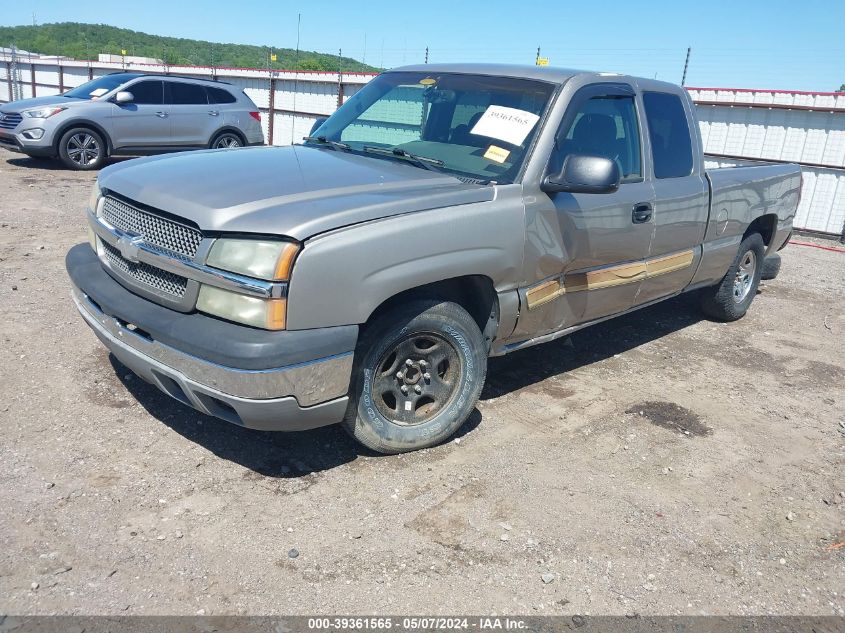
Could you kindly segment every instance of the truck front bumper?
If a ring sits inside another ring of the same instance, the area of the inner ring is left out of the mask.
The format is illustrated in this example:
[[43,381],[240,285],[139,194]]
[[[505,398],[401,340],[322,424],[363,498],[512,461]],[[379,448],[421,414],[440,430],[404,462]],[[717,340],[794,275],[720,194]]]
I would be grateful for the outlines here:
[[[271,333],[221,321],[201,314],[181,314],[137,296],[127,290],[105,272],[90,246],[81,243],[68,253],[66,265],[74,285],[72,297],[82,317],[112,354],[134,373],[177,400],[202,412],[245,427],[260,430],[287,431],[303,430],[340,422],[346,411],[357,326]],[[244,357],[241,363],[234,357],[239,348]],[[173,338],[185,332],[184,342]],[[228,364],[221,364],[220,358],[231,360]]]

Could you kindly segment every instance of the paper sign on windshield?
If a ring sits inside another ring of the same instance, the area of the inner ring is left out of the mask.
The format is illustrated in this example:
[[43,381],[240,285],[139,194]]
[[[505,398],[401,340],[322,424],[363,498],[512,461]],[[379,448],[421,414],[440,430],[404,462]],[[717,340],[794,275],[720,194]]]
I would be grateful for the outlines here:
[[89,93],[89,96],[96,97],[102,96],[102,95],[106,94],[109,90],[105,88],[99,88]]
[[501,140],[514,145],[521,145],[539,119],[537,115],[523,110],[497,105],[490,105],[469,133],[484,136]]

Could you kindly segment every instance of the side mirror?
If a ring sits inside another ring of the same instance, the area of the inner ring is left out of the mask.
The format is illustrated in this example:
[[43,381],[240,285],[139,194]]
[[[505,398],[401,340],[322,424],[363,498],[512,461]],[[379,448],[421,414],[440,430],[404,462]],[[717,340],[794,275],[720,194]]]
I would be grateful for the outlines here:
[[563,192],[576,193],[612,193],[618,189],[620,182],[620,172],[616,162],[604,157],[575,154],[566,156],[560,173],[547,176],[541,185],[543,191],[549,193]]
[[125,91],[119,91],[115,96],[115,103],[120,104],[130,103],[134,100],[134,96],[131,92]]
[[315,119],[315,120],[311,128],[308,136],[313,136],[317,129],[322,126],[325,121],[327,121],[328,117],[319,117]]

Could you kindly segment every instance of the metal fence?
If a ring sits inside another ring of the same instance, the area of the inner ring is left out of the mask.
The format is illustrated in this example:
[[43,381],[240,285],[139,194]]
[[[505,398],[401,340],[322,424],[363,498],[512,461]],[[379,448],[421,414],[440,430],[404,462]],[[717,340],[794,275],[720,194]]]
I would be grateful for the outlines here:
[[[803,195],[796,220],[796,228],[845,237],[845,93],[824,93],[715,88],[688,88],[696,104],[708,167],[729,166],[759,162],[795,162],[802,166],[804,177]],[[13,97],[45,96],[59,93],[99,76],[122,70],[214,78],[231,83],[245,91],[259,107],[266,141],[275,145],[287,145],[298,141],[309,132],[316,118],[328,115],[372,78],[372,74],[278,71],[250,69],[110,63],[22,57],[14,65],[8,58],[0,58],[0,102],[7,102]]]
[[125,64],[114,62],[92,62],[19,57],[14,65],[10,59],[0,60],[0,102],[9,102],[16,94],[24,98],[54,95],[106,74],[122,71],[159,73],[217,79],[228,82],[243,90],[255,102],[262,114],[262,125],[267,143],[277,145],[287,145],[298,141],[309,132],[316,118],[330,115],[341,104],[372,78],[372,74],[278,71],[263,69],[249,69],[137,64]]
[[758,161],[799,163],[802,167],[803,177],[802,197],[796,220],[796,227],[813,232],[838,235],[845,239],[845,93],[824,93],[716,88],[688,88],[697,105],[699,122],[709,167],[753,164]]

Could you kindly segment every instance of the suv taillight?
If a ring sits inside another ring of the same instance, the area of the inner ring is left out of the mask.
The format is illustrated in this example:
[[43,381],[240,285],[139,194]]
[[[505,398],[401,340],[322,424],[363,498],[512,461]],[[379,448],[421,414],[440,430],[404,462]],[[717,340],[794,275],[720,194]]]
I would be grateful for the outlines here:
[[253,118],[260,123],[260,113],[257,111],[252,111],[254,112],[249,112],[249,115]]

